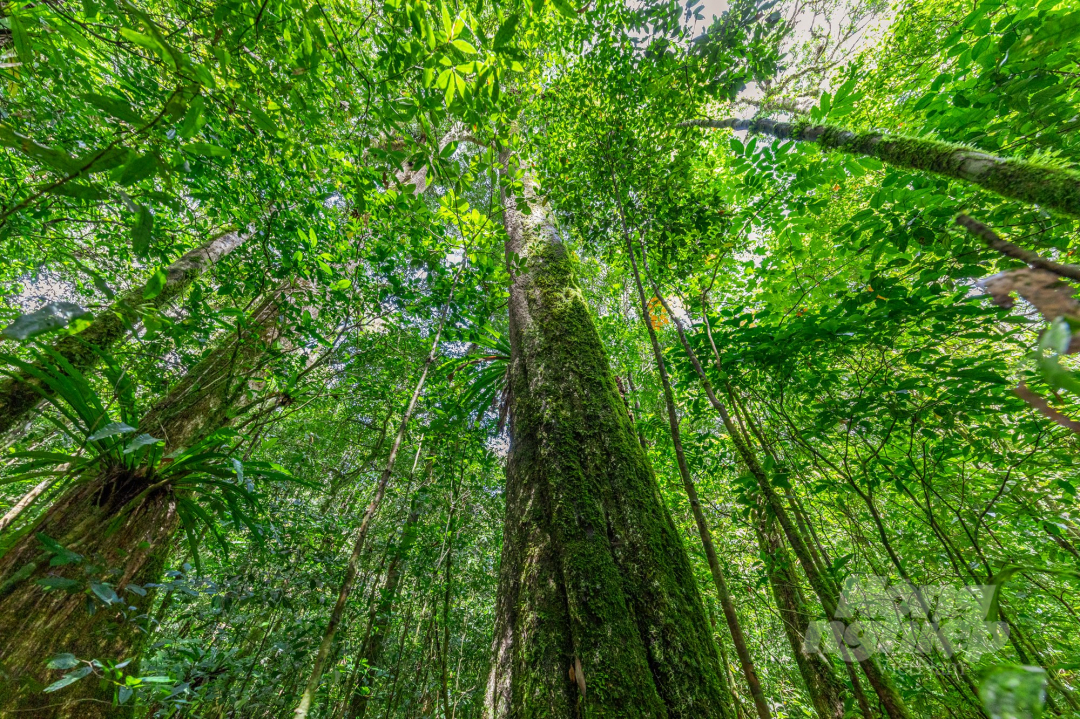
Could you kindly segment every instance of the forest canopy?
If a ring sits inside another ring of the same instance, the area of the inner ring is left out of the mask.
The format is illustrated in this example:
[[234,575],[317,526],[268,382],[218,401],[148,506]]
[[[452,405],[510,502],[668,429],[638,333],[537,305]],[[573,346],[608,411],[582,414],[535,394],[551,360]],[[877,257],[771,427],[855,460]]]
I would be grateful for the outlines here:
[[0,717],[225,717],[511,719],[1029,719],[1080,716],[1080,299],[1080,2],[1070,0],[341,0],[0,0]]

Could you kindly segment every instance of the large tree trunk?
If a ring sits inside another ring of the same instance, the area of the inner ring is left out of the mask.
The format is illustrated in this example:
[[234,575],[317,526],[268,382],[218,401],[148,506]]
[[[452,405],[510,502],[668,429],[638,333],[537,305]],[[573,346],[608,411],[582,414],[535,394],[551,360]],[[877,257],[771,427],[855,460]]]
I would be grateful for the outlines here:
[[[34,526],[0,558],[0,688],[0,714],[32,718],[116,716],[112,703],[114,687],[91,675],[55,693],[45,695],[41,690],[63,674],[46,668],[46,662],[57,653],[70,653],[83,660],[119,661],[137,656],[152,594],[144,596],[131,588],[157,582],[178,522],[175,489],[151,476],[144,465],[134,471],[107,464],[94,476],[84,478],[68,489]],[[140,422],[139,430],[165,440],[165,453],[191,445],[230,422],[229,410],[247,390],[247,384],[277,333],[278,298],[276,294],[262,303],[248,323],[195,366]],[[84,558],[78,564],[51,566],[57,557],[38,539],[42,534]],[[76,581],[71,593],[60,589],[46,590],[38,582],[50,577]],[[105,606],[92,582],[100,592],[108,584],[121,599]]]
[[[527,217],[517,210],[514,199],[504,196],[508,260],[521,257],[527,269],[511,272],[510,327],[511,446],[507,466],[504,540],[497,597],[492,667],[487,688],[485,715],[491,719],[535,717],[639,717],[722,718],[718,657],[689,560],[621,400],[588,307],[574,281],[571,260],[538,202]],[[533,201],[527,181],[526,198]]]
[[1037,204],[1051,210],[1076,217],[1080,216],[1080,172],[1018,159],[1004,158],[942,141],[874,132],[858,133],[836,126],[781,122],[769,119],[746,120],[726,119],[722,120],[695,120],[679,123],[681,127],[693,126],[730,129],[769,135],[779,139],[815,142],[824,149],[873,157],[897,166],[930,172],[958,180],[971,182],[1004,197]]

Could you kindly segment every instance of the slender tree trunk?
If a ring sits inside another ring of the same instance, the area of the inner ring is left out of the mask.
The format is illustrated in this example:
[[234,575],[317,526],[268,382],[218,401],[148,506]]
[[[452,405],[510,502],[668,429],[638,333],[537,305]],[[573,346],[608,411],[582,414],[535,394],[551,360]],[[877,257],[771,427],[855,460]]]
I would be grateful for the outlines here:
[[0,520],[0,534],[17,519],[20,514],[35,503],[40,496],[46,492],[57,478],[50,476],[40,482],[30,490],[14,505],[9,510]]
[[[725,405],[718,399],[706,374],[686,337],[680,321],[671,311],[660,292],[655,294],[671,317],[689,360],[700,379],[707,398],[719,415],[739,456],[757,482],[768,507],[777,518],[811,586],[830,620],[838,644],[844,649],[844,638],[849,626],[846,618],[836,616],[839,600],[839,591],[825,575],[819,572],[808,547],[799,533],[756,455],[732,420]],[[910,719],[910,713],[888,675],[883,671],[874,658],[860,647],[856,651],[856,658],[890,719]],[[837,622],[843,626],[842,632],[836,626]]]
[[[423,504],[418,493],[412,500],[410,510],[386,574],[386,579],[372,617],[371,628],[363,643],[358,659],[358,663],[366,663],[369,668],[377,667],[382,660],[383,649],[392,614],[397,591],[403,568],[416,538],[416,527]],[[367,669],[361,669],[360,681],[352,692],[347,715],[351,719],[364,719],[371,695],[374,678]]]
[[815,613],[808,605],[804,597],[788,553],[773,519],[761,508],[755,528],[761,552],[768,558],[766,570],[775,601],[794,657],[810,698],[820,719],[844,719],[844,687],[837,676],[831,663],[821,654],[807,652],[804,647],[806,629],[815,617]]
[[[119,298],[107,309],[99,313],[86,329],[76,335],[66,336],[53,344],[52,351],[60,355],[79,371],[85,371],[95,365],[101,352],[106,351],[128,333],[129,329],[147,309],[156,310],[166,306],[208,269],[250,237],[247,233],[227,232],[183,256],[165,270],[166,279],[159,293],[149,299],[145,298],[151,288],[151,283],[135,288]],[[32,412],[43,400],[50,390],[28,374],[21,372],[0,382],[0,435],[6,443],[16,439],[22,432]]]
[[516,201],[503,189],[504,223],[508,234],[507,259],[511,271],[510,338],[511,444],[507,467],[504,539],[497,595],[492,665],[485,700],[485,715],[491,719],[543,716],[555,719],[590,716],[707,719],[725,716],[716,652],[689,560],[621,401],[602,344],[580,290],[574,283],[571,259],[526,176],[524,201],[530,202],[531,215],[520,212]]
[[450,601],[452,594],[452,580],[453,554],[455,534],[456,506],[460,481],[457,489],[452,485],[448,515],[446,559],[444,578],[444,591],[442,613],[442,642],[440,676],[442,705],[444,719],[448,717],[450,713],[448,679],[448,663],[450,631]]
[[356,536],[340,591],[323,634],[313,667],[304,691],[293,715],[298,719],[303,719],[308,716],[315,694],[319,686],[323,670],[340,623],[358,571],[359,561],[372,520],[380,506],[395,465],[396,459],[431,366],[437,355],[438,347],[453,291],[444,306],[431,347],[406,408],[391,446],[389,455],[376,487],[375,493],[366,510]]
[[[0,714],[19,712],[20,717],[93,717],[114,715],[111,705],[113,689],[90,676],[52,695],[40,691],[62,673],[44,668],[46,662],[57,653],[71,653],[80,659],[120,660],[136,657],[143,635],[139,618],[150,609],[152,597],[140,595],[129,587],[157,582],[179,521],[176,512],[177,490],[150,477],[143,466],[133,472],[121,466],[106,465],[94,476],[81,479],[60,496],[53,506],[0,559],[0,637]],[[230,410],[246,392],[248,380],[278,332],[279,299],[277,293],[260,305],[249,322],[196,365],[139,423],[139,430],[165,440],[165,454],[189,446],[231,422]],[[84,558],[82,562],[50,567],[54,554],[37,538],[43,534]],[[122,599],[101,607],[87,582],[110,585]],[[75,581],[70,593],[59,588],[47,592],[39,582],[49,577]],[[95,613],[86,612],[88,601],[99,605]]]
[[707,519],[704,515],[688,465],[682,443],[677,411],[665,361],[650,314],[633,247],[623,211],[617,183],[612,171],[612,181],[633,276],[640,302],[640,311],[649,336],[663,391],[671,435],[679,471],[703,547],[739,662],[759,719],[770,719],[771,714],[722,570],[715,549]]
[[768,119],[750,120],[727,119],[723,120],[692,120],[678,125],[731,129],[769,135],[780,139],[813,142],[826,149],[874,157],[897,166],[939,174],[953,179],[971,182],[1007,198],[1033,203],[1075,217],[1080,216],[1080,173],[1027,161],[1000,157],[946,142],[874,132],[858,133],[832,126],[782,122]]

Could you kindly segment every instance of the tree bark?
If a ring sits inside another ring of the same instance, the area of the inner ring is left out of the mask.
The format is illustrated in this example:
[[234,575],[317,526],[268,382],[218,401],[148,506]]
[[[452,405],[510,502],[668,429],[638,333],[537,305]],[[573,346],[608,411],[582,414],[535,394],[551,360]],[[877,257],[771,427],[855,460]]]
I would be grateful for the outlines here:
[[[125,336],[146,309],[159,309],[166,306],[203,273],[249,238],[251,234],[232,231],[221,234],[202,246],[185,254],[165,270],[166,280],[160,292],[149,300],[144,297],[151,285],[140,286],[124,294],[107,309],[98,314],[88,327],[78,334],[64,337],[53,344],[52,350],[65,359],[79,371],[86,371],[95,365],[100,355]],[[25,427],[33,410],[39,406],[49,390],[28,374],[21,372],[0,382],[0,435],[8,443],[22,433],[21,424]]]
[[524,198],[532,212],[524,215],[510,192],[502,189],[507,258],[511,272],[510,337],[511,444],[507,466],[504,540],[497,593],[492,665],[485,698],[485,716],[495,719],[606,717],[723,718],[716,652],[689,560],[618,394],[608,360],[583,297],[574,280],[571,259],[526,176]]
[[[138,625],[145,622],[153,594],[139,595],[132,585],[142,587],[159,579],[171,539],[179,527],[174,487],[158,481],[145,465],[133,470],[106,464],[93,475],[73,484],[28,532],[24,533],[0,559],[0,636],[18,639],[0,644],[0,714],[19,711],[19,717],[115,717],[112,701],[113,688],[91,675],[51,695],[40,691],[62,674],[44,666],[57,653],[73,653],[78,659],[121,660],[136,657],[144,634]],[[165,440],[165,454],[189,446],[230,422],[229,410],[247,390],[247,381],[278,332],[279,299],[276,293],[261,304],[249,322],[194,367],[139,423],[139,430]],[[83,557],[82,563],[50,566],[52,554],[38,539],[40,533]],[[87,580],[110,585],[122,599],[89,614],[87,602],[101,604],[87,588]],[[58,589],[47,591],[37,582],[50,576],[79,582],[73,593]]]
[[930,172],[958,180],[971,182],[1007,198],[1033,203],[1075,217],[1080,217],[1080,172],[1042,165],[1033,162],[996,156],[947,142],[875,132],[858,133],[834,126],[781,122],[769,119],[749,120],[726,119],[722,120],[695,120],[679,123],[680,127],[700,127],[723,128],[769,135],[780,139],[813,142],[826,149],[874,157],[896,166]]
[[766,570],[775,601],[794,657],[812,703],[820,719],[844,719],[844,687],[837,676],[831,663],[819,653],[809,653],[804,649],[805,631],[816,614],[806,601],[789,555],[773,519],[765,511],[759,511],[756,529],[760,550],[768,559]]

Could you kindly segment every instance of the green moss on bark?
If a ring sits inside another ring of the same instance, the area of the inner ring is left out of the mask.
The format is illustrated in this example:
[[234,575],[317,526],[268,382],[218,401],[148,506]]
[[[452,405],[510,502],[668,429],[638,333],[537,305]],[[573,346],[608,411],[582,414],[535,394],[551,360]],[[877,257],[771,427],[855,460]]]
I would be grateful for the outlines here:
[[511,449],[507,471],[507,509],[499,593],[497,599],[496,654],[488,695],[489,716],[497,717],[612,717],[721,717],[722,694],[715,648],[685,549],[662,499],[652,470],[628,420],[588,307],[574,282],[570,257],[559,242],[531,235],[524,243],[529,272],[516,280],[511,300]]

